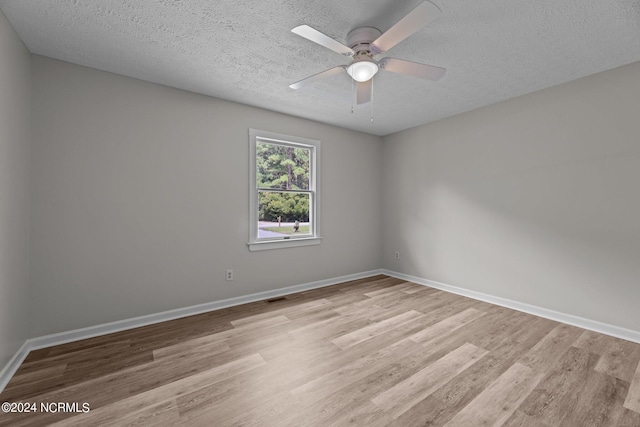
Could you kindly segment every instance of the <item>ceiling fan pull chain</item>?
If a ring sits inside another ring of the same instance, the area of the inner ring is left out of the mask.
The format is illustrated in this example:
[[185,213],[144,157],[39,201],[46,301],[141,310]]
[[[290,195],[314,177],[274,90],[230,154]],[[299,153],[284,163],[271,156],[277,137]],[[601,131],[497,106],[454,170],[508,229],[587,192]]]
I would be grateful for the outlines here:
[[373,78],[371,81],[371,118],[370,120],[372,124],[374,121],[374,91]]
[[351,79],[351,84],[352,94],[351,101],[352,99],[351,111],[352,115],[354,112],[354,101],[356,94],[354,88],[355,88],[354,81],[355,80]]

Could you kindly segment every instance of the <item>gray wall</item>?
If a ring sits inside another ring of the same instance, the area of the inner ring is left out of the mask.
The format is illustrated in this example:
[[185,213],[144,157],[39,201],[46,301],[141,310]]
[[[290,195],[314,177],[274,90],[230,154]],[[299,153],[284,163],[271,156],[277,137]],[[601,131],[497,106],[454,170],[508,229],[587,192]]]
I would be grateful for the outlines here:
[[20,347],[28,336],[28,231],[29,153],[31,101],[30,82],[30,55],[0,10],[0,370]]
[[[640,62],[385,137],[383,143],[383,266],[389,269],[636,330],[640,329],[640,118]],[[396,249],[402,253],[399,261],[392,260]]]
[[[378,268],[385,268],[636,330],[640,321],[636,303],[640,298],[640,191],[640,120],[640,64],[634,64],[389,136],[380,138],[35,56],[33,60],[33,95],[31,225],[31,337]],[[248,127],[318,139],[323,143],[323,243],[318,246],[251,253],[248,249]],[[235,269],[235,281],[224,282],[226,268]],[[395,250],[402,252],[400,261],[392,260]]]
[[[380,138],[119,76],[33,55],[32,234],[32,297],[31,336],[38,336],[136,316],[379,268],[380,262]],[[259,252],[248,252],[248,131],[248,127],[322,140],[322,227],[324,240],[321,245]],[[226,268],[234,268],[235,280],[227,283],[224,279]]]

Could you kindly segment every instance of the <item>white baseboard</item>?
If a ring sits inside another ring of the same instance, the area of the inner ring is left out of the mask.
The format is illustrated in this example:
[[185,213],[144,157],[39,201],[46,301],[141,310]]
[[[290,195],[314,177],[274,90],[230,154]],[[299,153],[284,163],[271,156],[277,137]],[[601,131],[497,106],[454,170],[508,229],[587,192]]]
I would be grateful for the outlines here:
[[640,343],[640,331],[633,330],[593,320],[559,312],[541,307],[528,304],[479,292],[466,289],[418,277],[396,272],[390,270],[382,269],[382,274],[456,294],[523,312],[585,329],[619,338],[636,343]]
[[226,299],[167,311],[118,321],[93,326],[64,332],[28,339],[2,370],[0,374],[0,393],[2,391],[28,354],[32,350],[58,345],[107,334],[149,325],[221,309],[248,303],[324,287],[382,274],[382,269],[342,276],[318,281]]
[[0,372],[0,393],[4,389],[30,351],[139,327],[253,302],[304,291],[315,289],[382,274],[490,303],[601,333],[633,342],[640,343],[640,331],[632,330],[519,302],[430,280],[384,269],[370,271],[343,276],[227,299],[197,305],[129,319],[28,339]]
[[25,341],[20,348],[3,368],[0,372],[0,393],[2,392],[9,381],[13,376],[28,354],[30,350],[28,347],[28,341]]

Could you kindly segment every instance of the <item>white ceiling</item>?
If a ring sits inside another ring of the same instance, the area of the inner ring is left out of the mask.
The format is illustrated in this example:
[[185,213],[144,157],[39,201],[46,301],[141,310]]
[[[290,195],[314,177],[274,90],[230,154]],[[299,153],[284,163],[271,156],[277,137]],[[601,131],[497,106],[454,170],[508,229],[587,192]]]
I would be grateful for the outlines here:
[[372,26],[385,31],[419,4],[422,0],[114,0],[0,0],[0,7],[31,52],[77,64],[378,135],[384,135],[640,60],[640,1],[636,0],[432,0],[443,10],[443,15],[384,55],[445,67],[448,71],[440,81],[433,82],[382,71],[374,78],[374,123],[370,123],[371,105],[360,106],[351,114],[351,84],[346,72],[295,92],[288,84],[350,60],[290,32],[296,25],[307,24],[344,43],[348,31],[359,26]]

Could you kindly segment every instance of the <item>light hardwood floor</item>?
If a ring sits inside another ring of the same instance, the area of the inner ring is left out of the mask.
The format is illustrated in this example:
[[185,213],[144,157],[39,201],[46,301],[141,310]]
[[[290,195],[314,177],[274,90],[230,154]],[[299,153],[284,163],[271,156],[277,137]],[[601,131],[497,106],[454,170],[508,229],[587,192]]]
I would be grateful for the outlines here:
[[[258,302],[31,352],[0,397],[0,402],[36,402],[39,413],[0,415],[0,425],[32,425],[87,426],[91,425],[298,426],[425,426],[640,426],[640,345],[389,277],[378,276],[288,296],[279,302]],[[89,403],[89,413],[40,413],[40,402]]]

